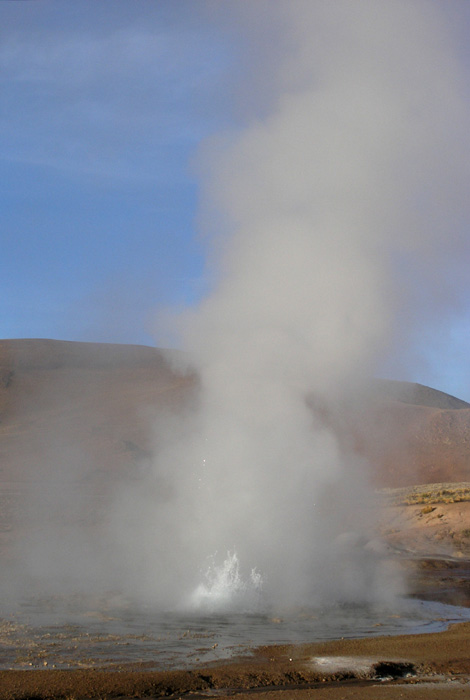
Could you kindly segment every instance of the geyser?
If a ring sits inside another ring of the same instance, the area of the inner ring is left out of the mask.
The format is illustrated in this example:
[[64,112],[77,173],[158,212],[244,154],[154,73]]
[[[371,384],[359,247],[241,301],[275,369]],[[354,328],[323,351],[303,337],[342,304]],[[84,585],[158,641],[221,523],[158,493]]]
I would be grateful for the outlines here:
[[[265,62],[277,70],[257,102],[260,74],[255,69],[251,92],[250,116],[241,128],[205,143],[199,157],[202,192],[201,224],[210,237],[214,274],[212,291],[196,308],[178,316],[174,324],[200,378],[200,394],[193,414],[158,428],[158,454],[153,468],[168,497],[156,504],[150,496],[144,521],[151,532],[164,533],[168,543],[154,547],[154,579],[148,593],[164,603],[176,603],[200,586],[206,560],[213,555],[223,571],[227,551],[238,553],[237,580],[248,581],[253,568],[261,574],[265,599],[280,604],[383,599],[394,593],[395,584],[380,554],[364,545],[373,530],[374,518],[366,465],[341,427],[344,407],[353,403],[366,377],[371,375],[423,310],[423,287],[432,301],[437,278],[428,266],[442,248],[442,222],[449,207],[464,206],[463,191],[455,180],[466,171],[458,142],[469,143],[463,128],[466,109],[459,91],[459,73],[437,5],[426,2],[354,2],[278,2],[234,5],[240,23],[263,46]],[[459,242],[459,231],[448,225],[446,241]],[[354,542],[345,547],[344,533],[354,533]],[[284,38],[274,48],[270,31]],[[406,266],[415,272],[412,278],[402,274]]]
[[[461,254],[469,177],[468,109],[446,14],[448,5],[416,0],[269,0],[208,4],[229,28],[245,38],[247,74],[239,95],[238,127],[203,143],[196,160],[201,189],[200,226],[207,240],[211,292],[197,305],[156,328],[157,342],[167,331],[178,337],[189,367],[197,374],[197,388],[184,412],[159,415],[155,423],[155,457],[144,474],[120,483],[111,507],[106,495],[104,525],[84,533],[52,523],[45,498],[41,502],[48,528],[18,542],[19,570],[46,587],[124,592],[159,609],[246,610],[347,601],[386,601],[402,587],[380,547],[369,545],[375,534],[374,500],[367,462],[358,454],[349,424],[368,379],[385,364],[404,367],[416,350],[413,340],[431,319],[436,324],[452,303],[459,274],[448,274]],[[46,453],[73,476],[74,485],[53,499],[63,509],[76,502],[84,460],[50,438]],[[41,498],[40,487],[35,485],[32,500]]]
[[245,611],[248,607],[249,611],[263,611],[263,578],[255,568],[251,570],[249,578],[245,580],[241,577],[239,560],[236,552],[228,552],[222,564],[217,564],[214,556],[210,559],[203,581],[197,587],[186,602],[185,607],[190,610],[197,610],[213,612]]

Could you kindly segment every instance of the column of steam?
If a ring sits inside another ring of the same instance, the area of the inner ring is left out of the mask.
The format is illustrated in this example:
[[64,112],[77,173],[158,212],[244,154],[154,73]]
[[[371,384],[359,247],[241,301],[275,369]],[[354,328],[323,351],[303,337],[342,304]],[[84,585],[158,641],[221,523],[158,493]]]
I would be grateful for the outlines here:
[[[403,284],[392,262],[402,255],[431,255],[439,248],[439,235],[427,212],[416,210],[413,198],[447,186],[438,168],[449,151],[461,162],[455,140],[442,141],[449,109],[462,110],[455,88],[455,67],[434,7],[418,2],[283,2],[270,5],[270,22],[281,22],[289,50],[271,62],[279,71],[268,112],[241,130],[209,143],[201,153],[205,224],[214,216],[217,225],[218,277],[212,293],[196,309],[179,319],[184,344],[198,369],[201,386],[199,411],[177,454],[178,465],[195,462],[186,455],[204,454],[204,475],[195,499],[193,488],[179,489],[177,501],[189,519],[187,529],[176,525],[178,540],[192,566],[203,571],[207,557],[215,554],[204,589],[224,597],[231,585],[236,596],[250,589],[250,571],[260,572],[268,600],[285,604],[388,596],[381,565],[360,546],[349,548],[345,566],[343,532],[369,533],[363,505],[368,500],[367,468],[334,427],[338,406],[353,402],[363,380],[375,369],[396,330],[396,312],[403,289],[409,309],[415,302],[412,285]],[[254,24],[261,19],[244,5],[242,11]],[[446,90],[446,108],[436,87]],[[309,395],[322,410],[312,411]],[[270,32],[258,25],[263,40]],[[410,246],[410,226],[415,236]]]

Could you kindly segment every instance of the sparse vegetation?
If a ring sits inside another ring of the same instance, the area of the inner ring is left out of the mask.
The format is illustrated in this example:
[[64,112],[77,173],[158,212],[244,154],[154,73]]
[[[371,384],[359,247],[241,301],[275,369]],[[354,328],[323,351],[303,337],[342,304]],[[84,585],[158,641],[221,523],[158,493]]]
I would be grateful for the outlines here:
[[[383,519],[381,535],[396,547],[415,552],[436,553],[440,555],[470,559],[470,482],[421,484],[420,485],[394,489],[390,488],[381,490]],[[400,530],[391,533],[391,526]]]
[[443,489],[433,492],[428,492],[420,494],[411,494],[403,500],[405,505],[419,505],[425,503],[425,504],[454,503],[466,501],[470,501],[470,488],[465,488],[461,489]]
[[434,511],[435,509],[435,507],[431,505],[427,505],[421,509],[421,514],[424,515],[428,514]]
[[423,505],[422,514],[429,513],[433,510],[432,505],[441,504],[457,503],[466,501],[470,501],[470,482],[463,482],[452,484],[446,483],[428,484],[421,486],[416,486],[408,488],[383,489],[379,492],[388,500],[391,505]]

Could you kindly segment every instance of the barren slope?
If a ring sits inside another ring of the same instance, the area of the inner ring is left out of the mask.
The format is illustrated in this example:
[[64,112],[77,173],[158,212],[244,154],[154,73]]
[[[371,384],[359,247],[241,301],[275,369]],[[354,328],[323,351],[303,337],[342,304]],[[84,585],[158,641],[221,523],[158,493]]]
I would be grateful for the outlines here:
[[[1,340],[0,345],[0,482],[41,479],[50,476],[56,478],[103,478],[121,473],[131,474],[150,458],[154,442],[153,427],[165,411],[181,411],[190,399],[197,383],[194,376],[179,374],[173,370],[162,351],[148,347],[41,340]],[[426,483],[470,481],[470,405],[433,389],[414,384],[377,380],[369,394],[354,406],[342,420],[357,450],[368,457],[371,465],[371,475],[376,485],[395,487]]]
[[179,410],[184,398],[188,398],[195,379],[174,373],[163,353],[154,348],[42,340],[3,340],[0,344],[0,481],[5,482],[42,479],[50,476],[56,478],[97,478],[125,472],[131,474],[149,458],[153,439],[153,426],[162,410]]

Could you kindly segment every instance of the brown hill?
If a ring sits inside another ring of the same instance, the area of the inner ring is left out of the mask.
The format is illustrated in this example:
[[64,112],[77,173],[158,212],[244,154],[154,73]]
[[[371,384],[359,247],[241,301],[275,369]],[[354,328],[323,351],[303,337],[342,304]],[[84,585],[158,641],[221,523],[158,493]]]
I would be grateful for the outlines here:
[[[354,424],[355,433],[358,437],[359,451],[365,454],[371,463],[373,480],[379,486],[396,487],[430,483],[470,481],[470,406],[453,397],[418,385],[416,393],[427,403],[419,404],[400,400],[393,386],[394,399],[388,398],[387,394],[375,397],[360,413],[361,421],[358,425],[357,415]],[[413,390],[413,385],[400,382],[406,390],[406,396]],[[459,407],[448,408],[455,402]]]
[[403,403],[442,409],[470,409],[470,404],[460,399],[438,390],[416,383],[394,380],[374,379],[370,388],[370,394],[378,396],[384,399],[394,400]]
[[167,353],[149,347],[26,339],[28,340],[0,340],[0,480],[4,482],[22,482],[50,477],[67,479],[106,478],[110,475],[124,473],[132,476],[150,456],[152,427],[157,419],[159,409],[177,410],[188,397],[195,379],[172,372]]
[[[153,429],[162,411],[181,411],[189,400],[197,385],[194,375],[180,374],[173,369],[168,352],[141,346],[34,340],[0,340],[0,483],[41,480],[46,478],[106,480],[115,474],[137,475],[151,457]],[[456,398],[421,385],[377,379],[363,398],[341,418],[341,425],[358,451],[369,459],[374,482],[379,486],[404,486],[421,483],[470,481],[470,405]]]

